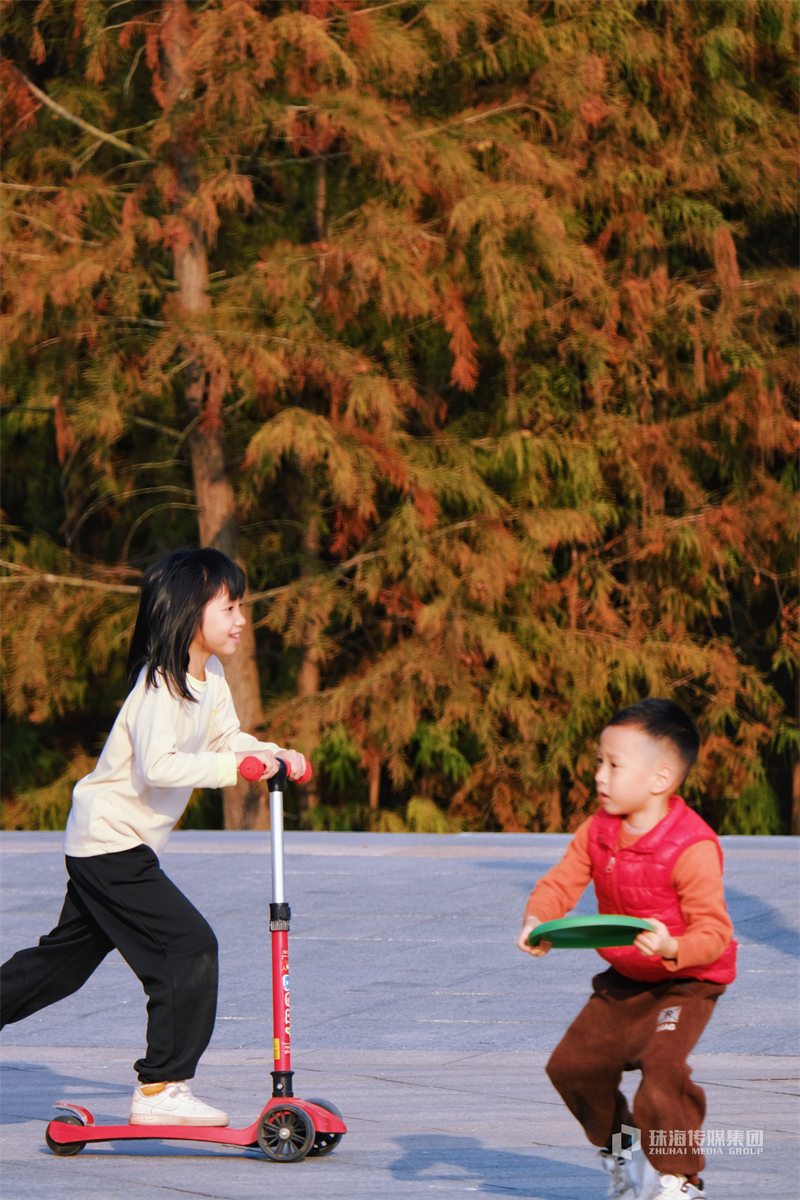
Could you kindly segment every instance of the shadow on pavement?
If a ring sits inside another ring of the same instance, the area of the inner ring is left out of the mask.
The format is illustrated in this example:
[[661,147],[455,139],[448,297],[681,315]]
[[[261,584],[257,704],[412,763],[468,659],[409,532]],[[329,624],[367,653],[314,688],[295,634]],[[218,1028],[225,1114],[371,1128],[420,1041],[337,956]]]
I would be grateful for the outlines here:
[[751,943],[759,943],[767,945],[785,955],[795,958],[800,958],[800,933],[785,922],[780,915],[771,904],[758,897],[726,885],[725,889],[727,906],[734,925],[734,936],[741,935]]
[[[129,1097],[132,1090],[130,1085],[121,1085],[108,1080],[90,1080],[59,1073],[42,1063],[20,1062],[8,1062],[0,1065],[0,1125],[10,1125],[38,1119],[46,1121],[54,1118],[58,1113],[52,1106],[59,1100],[73,1101],[90,1109],[98,1122],[103,1114],[102,1106],[105,1099],[120,1096]],[[115,1106],[118,1114],[108,1118],[117,1122],[128,1117],[121,1118],[119,1106]]]
[[395,1180],[405,1182],[415,1181],[430,1186],[447,1181],[463,1181],[465,1191],[473,1191],[486,1195],[511,1195],[541,1200],[596,1200],[606,1189],[606,1177],[602,1172],[538,1155],[491,1149],[474,1138],[440,1134],[398,1136],[396,1140],[405,1153],[388,1166]]

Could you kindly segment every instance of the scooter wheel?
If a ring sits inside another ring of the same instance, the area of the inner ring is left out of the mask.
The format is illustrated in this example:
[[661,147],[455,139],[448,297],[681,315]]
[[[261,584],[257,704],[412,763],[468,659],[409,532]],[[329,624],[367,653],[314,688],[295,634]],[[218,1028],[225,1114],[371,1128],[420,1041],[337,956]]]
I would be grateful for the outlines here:
[[[344,1135],[340,1132],[334,1133],[315,1131],[315,1137],[313,1145],[308,1153],[309,1157],[323,1156],[331,1153],[341,1141]],[[340,1110],[331,1102],[317,1098],[307,1098],[308,1102],[325,1109],[341,1120],[343,1119]]]
[[[61,1157],[74,1156],[84,1149],[86,1142],[76,1142],[64,1143],[56,1142],[50,1135],[50,1122],[45,1132],[45,1136],[46,1142],[50,1150],[56,1155]],[[79,1126],[84,1124],[78,1117],[71,1115],[65,1115],[57,1119],[63,1124]]]
[[312,1121],[302,1109],[290,1104],[272,1107],[265,1113],[258,1125],[257,1134],[258,1144],[264,1154],[272,1161],[284,1163],[300,1161],[306,1157],[314,1143],[315,1133]]

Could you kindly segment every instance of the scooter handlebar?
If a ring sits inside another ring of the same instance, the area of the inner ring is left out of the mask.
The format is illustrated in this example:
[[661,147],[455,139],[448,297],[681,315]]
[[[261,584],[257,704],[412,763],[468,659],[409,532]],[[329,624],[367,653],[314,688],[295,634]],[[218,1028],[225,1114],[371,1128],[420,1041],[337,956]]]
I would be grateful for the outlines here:
[[[264,770],[264,765],[262,761],[254,756],[248,756],[239,764],[239,771],[243,777],[250,781],[255,781],[260,779]],[[312,776],[312,769],[311,764],[307,762],[306,769],[302,777],[295,782],[306,783]],[[284,768],[286,764],[279,758],[278,760]]]

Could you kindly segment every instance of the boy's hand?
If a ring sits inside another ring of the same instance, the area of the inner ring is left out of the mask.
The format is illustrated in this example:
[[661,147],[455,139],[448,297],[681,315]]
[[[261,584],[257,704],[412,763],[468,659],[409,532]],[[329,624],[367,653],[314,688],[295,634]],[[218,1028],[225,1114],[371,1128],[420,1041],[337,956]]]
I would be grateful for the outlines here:
[[282,759],[287,765],[289,778],[293,780],[297,780],[301,779],[306,770],[307,765],[306,760],[302,754],[296,751],[288,749],[279,749],[276,756]]
[[542,923],[538,918],[531,916],[526,919],[523,925],[517,944],[518,948],[534,957],[540,957],[546,954],[551,948],[552,944],[544,940],[538,945],[534,947],[528,944],[527,940],[528,936],[535,927]]
[[655,917],[646,918],[654,927],[654,931],[644,931],[637,936],[633,944],[646,956],[658,955],[667,959],[675,959],[678,952],[678,942],[670,933],[666,925]]

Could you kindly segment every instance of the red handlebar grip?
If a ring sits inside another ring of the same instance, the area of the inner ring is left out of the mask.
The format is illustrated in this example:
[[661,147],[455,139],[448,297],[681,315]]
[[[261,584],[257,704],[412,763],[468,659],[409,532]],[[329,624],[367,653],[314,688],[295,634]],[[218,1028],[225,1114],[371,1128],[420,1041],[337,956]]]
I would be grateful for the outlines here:
[[243,777],[250,781],[255,781],[261,778],[265,768],[264,763],[259,759],[254,756],[248,756],[239,764],[239,770]]
[[[255,781],[260,779],[264,771],[264,765],[262,761],[254,756],[248,756],[239,764],[239,770],[243,777],[250,781]],[[307,761],[305,770],[302,776],[297,782],[302,783],[306,783],[313,775],[311,763]]]

